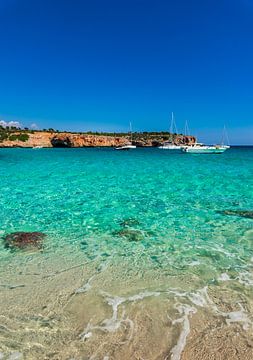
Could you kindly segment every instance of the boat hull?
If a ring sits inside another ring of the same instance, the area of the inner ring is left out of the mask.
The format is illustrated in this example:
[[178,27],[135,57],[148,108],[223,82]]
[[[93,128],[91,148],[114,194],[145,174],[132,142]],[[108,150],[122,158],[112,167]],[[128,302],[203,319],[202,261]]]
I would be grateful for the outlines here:
[[186,153],[199,154],[220,154],[224,152],[229,148],[227,147],[211,147],[201,148],[197,148],[191,147],[193,148],[187,147],[189,148],[183,148],[182,151]]
[[169,150],[180,150],[183,148],[180,146],[175,146],[177,145],[173,146],[168,146],[165,145],[157,147],[160,149]]
[[123,150],[121,151],[126,150],[136,149],[136,146],[134,145],[122,145],[124,146],[116,147],[115,150]]

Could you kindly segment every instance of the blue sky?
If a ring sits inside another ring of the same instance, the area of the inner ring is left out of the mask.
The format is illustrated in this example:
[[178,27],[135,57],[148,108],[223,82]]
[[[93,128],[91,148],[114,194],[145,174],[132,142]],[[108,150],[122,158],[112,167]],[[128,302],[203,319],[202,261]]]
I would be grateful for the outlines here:
[[253,3],[249,0],[188,0],[166,1],[132,0],[94,0],[90,1],[80,0],[0,0],[0,120],[21,122],[25,126],[35,123],[41,128],[52,127],[62,130],[79,130],[118,131],[127,130],[130,120],[135,131],[162,130],[168,129],[170,113],[174,112],[178,128],[182,129],[187,118],[192,134],[197,134],[200,141],[215,142],[220,139],[223,125],[227,126],[231,142],[235,144],[253,144]]

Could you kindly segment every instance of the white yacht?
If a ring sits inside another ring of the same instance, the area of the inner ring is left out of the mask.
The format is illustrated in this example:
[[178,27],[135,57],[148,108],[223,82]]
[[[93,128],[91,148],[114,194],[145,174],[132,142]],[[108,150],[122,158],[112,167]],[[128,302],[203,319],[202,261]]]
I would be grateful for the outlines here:
[[221,143],[220,145],[205,145],[201,143],[196,143],[191,146],[186,146],[182,147],[182,151],[187,153],[202,154],[220,154],[226,151],[226,150],[230,148],[230,145],[225,145],[224,142],[226,140],[228,144],[229,142],[228,137],[225,126],[224,126]]
[[222,153],[225,151],[229,148],[229,146],[223,145],[212,145],[210,146],[196,143],[196,144],[192,146],[188,146],[182,147],[182,151],[187,153],[202,154],[211,154],[209,153],[218,154]]
[[133,145],[132,142],[132,126],[130,121],[130,142],[127,143],[117,147],[115,147],[115,150],[126,150],[135,149],[136,147],[136,145]]

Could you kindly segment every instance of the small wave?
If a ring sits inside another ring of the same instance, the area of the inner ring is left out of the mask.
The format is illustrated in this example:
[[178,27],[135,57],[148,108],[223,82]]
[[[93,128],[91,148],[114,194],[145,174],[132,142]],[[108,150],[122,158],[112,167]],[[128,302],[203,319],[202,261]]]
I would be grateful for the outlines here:
[[201,262],[197,260],[195,260],[187,264],[189,266],[197,266],[201,264]]
[[24,359],[23,354],[17,351],[13,352],[9,354],[8,355],[3,353],[4,352],[0,352],[0,360],[6,359],[7,360],[22,360]]
[[253,286],[253,275],[251,273],[247,272],[241,272],[236,279],[237,280],[242,284],[246,286]]
[[180,360],[183,349],[184,350],[186,343],[187,336],[189,335],[190,331],[190,323],[189,318],[190,314],[196,313],[197,311],[195,308],[188,305],[183,305],[181,304],[176,306],[176,308],[182,316],[172,322],[173,325],[177,323],[183,323],[182,331],[181,331],[177,344],[172,348],[171,353],[171,359],[174,360]]
[[[103,292],[102,295],[107,303],[112,308],[112,315],[110,318],[103,320],[99,325],[94,325],[90,322],[79,336],[81,340],[85,341],[93,336],[94,331],[115,332],[123,325],[129,332],[127,342],[131,341],[134,329],[134,324],[132,320],[126,317],[124,305],[129,302],[141,301],[145,298],[152,297],[159,297],[161,294],[174,295],[176,302],[175,308],[181,316],[178,318],[172,321],[172,325],[181,324],[182,328],[176,345],[171,350],[171,360],[180,360],[181,355],[186,345],[187,338],[190,333],[190,319],[192,315],[196,314],[199,308],[208,308],[216,315],[223,317],[228,325],[239,322],[244,330],[253,329],[253,322],[242,304],[238,303],[240,309],[236,311],[226,312],[219,310],[217,306],[210,297],[208,293],[208,286],[203,287],[203,288],[188,292],[177,289],[169,289],[165,291],[144,291],[128,297],[114,296]],[[220,277],[223,281],[231,280],[227,273],[223,273]],[[119,307],[122,306],[123,310],[120,317],[119,315]]]
[[252,322],[247,315],[246,311],[245,310],[241,304],[239,302],[240,310],[238,311],[231,312],[227,313],[223,313],[225,314],[223,315],[227,317],[226,321],[228,325],[229,324],[236,322],[242,323],[242,326],[244,330],[248,330],[251,327],[253,327],[253,323]]
[[150,292],[142,292],[138,294],[128,297],[112,296],[106,293],[102,293],[106,300],[108,305],[112,307],[112,317],[108,319],[103,320],[102,325],[92,325],[90,322],[85,329],[80,335],[81,340],[86,340],[92,336],[92,331],[97,330],[108,332],[114,332],[118,330],[123,323],[128,325],[130,328],[130,338],[131,338],[134,326],[133,321],[125,317],[125,313],[124,310],[120,318],[118,316],[118,310],[119,306],[125,303],[130,302],[134,302],[149,297],[155,296],[159,296],[161,292]]
[[231,280],[231,279],[227,273],[223,273],[216,279],[219,281],[223,282]]
[[79,288],[75,290],[75,294],[85,293],[85,292],[89,291],[92,287],[90,283],[93,279],[95,276],[96,275],[92,275],[84,285]]
[[97,272],[90,277],[84,285],[83,285],[79,288],[75,290],[75,294],[85,293],[91,289],[92,288],[91,281],[99,274],[106,270],[108,266],[108,262],[100,264],[99,264],[97,268]]

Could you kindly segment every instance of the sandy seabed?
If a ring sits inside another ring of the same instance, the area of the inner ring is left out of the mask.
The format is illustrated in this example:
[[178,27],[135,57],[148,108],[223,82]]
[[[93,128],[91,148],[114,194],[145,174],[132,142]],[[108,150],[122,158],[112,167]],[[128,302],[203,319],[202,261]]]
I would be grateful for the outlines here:
[[59,359],[74,360],[95,359],[99,360],[124,359],[152,360],[157,359],[187,360],[206,359],[251,360],[253,356],[253,294],[251,280],[242,274],[240,279],[233,280],[225,273],[217,279],[206,284],[203,277],[192,272],[182,274],[171,270],[163,271],[156,269],[143,269],[143,264],[132,266],[127,259],[121,261],[96,259],[88,263],[79,255],[66,257],[66,249],[55,254],[18,254],[15,261],[5,262],[1,265],[0,304],[0,358],[13,360],[26,359]]

